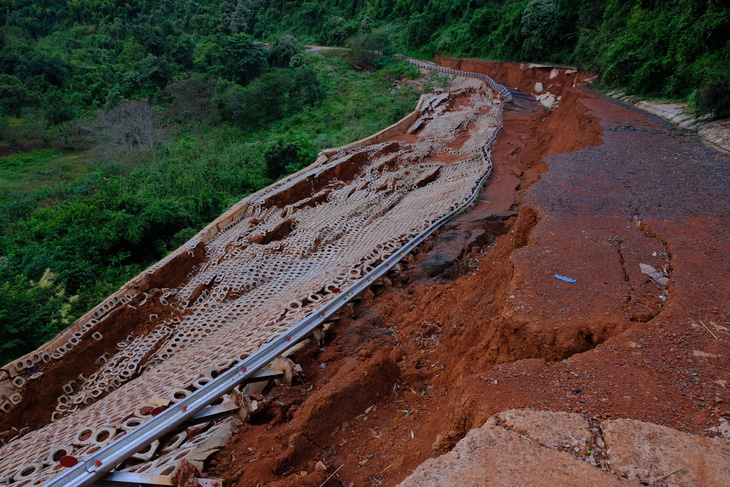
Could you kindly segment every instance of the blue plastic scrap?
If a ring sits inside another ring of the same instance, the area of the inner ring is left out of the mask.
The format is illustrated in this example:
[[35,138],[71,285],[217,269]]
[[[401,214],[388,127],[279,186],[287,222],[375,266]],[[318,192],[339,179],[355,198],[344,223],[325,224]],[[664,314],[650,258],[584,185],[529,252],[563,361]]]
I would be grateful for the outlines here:
[[573,283],[577,282],[576,279],[574,279],[564,276],[557,274],[556,274],[553,276],[557,279],[562,280],[566,282]]

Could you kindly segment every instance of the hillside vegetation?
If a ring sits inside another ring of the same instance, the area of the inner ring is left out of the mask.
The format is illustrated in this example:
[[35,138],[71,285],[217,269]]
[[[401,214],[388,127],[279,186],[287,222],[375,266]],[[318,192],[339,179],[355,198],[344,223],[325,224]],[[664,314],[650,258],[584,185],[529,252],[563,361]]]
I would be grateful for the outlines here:
[[[575,64],[599,72],[603,86],[620,86],[641,95],[687,99],[703,112],[724,116],[730,114],[730,10],[720,1],[517,0],[512,2],[452,0],[379,0],[369,3],[346,0],[299,1],[241,0],[0,0],[0,331],[0,362],[6,362],[38,346],[146,267],[180,245],[237,200],[314,160],[319,150],[361,138],[397,120],[414,107],[418,93],[405,85],[393,90],[393,81],[416,73],[394,55],[398,51],[428,58],[436,53],[513,60]],[[303,52],[302,43],[352,47],[350,54],[311,55]],[[369,50],[382,50],[383,57],[370,56]]]
[[495,1],[451,0],[376,0],[369,4],[352,0],[327,0],[320,2],[279,2],[267,0],[253,0],[244,3],[251,6],[256,21],[249,29],[253,35],[285,30],[322,44],[345,44],[349,38],[377,29],[385,33],[399,46],[417,55],[428,57],[436,53],[504,60],[572,64],[600,73],[603,86],[625,88],[628,92],[646,96],[687,99],[702,112],[722,117],[730,115],[730,6],[721,0],[536,0]]
[[312,162],[320,150],[362,138],[405,116],[415,106],[419,93],[405,85],[394,91],[393,80],[418,71],[388,55],[372,62],[372,71],[355,70],[351,59],[339,53],[307,54],[293,36],[282,36],[267,47],[245,34],[205,24],[205,30],[192,29],[171,17],[162,20],[156,7],[148,17],[141,10],[105,10],[93,7],[88,16],[69,3],[64,17],[48,2],[4,12],[6,25],[1,28],[0,127],[4,156],[0,160],[0,362],[4,363],[37,347],[142,270],[182,244],[239,199]]

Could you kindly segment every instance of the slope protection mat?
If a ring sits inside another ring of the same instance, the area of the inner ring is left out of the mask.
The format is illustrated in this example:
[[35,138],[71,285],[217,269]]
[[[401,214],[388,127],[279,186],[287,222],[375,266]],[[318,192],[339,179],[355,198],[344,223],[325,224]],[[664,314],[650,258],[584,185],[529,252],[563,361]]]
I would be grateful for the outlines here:
[[[102,342],[121,328],[125,337],[110,348],[89,348],[83,362],[95,364],[92,372],[64,383],[53,404],[35,404],[40,412],[51,411],[46,425],[13,439],[0,450],[0,482],[15,485],[38,485],[60,472],[59,458],[67,454],[81,459],[148,419],[156,397],[176,402],[327,302],[428,225],[467,199],[491,165],[480,149],[499,125],[499,101],[492,90],[479,80],[457,77],[446,90],[425,95],[417,110],[418,118],[401,132],[380,143],[365,147],[348,146],[290,177],[243,200],[235,208],[234,217],[205,230],[172,255],[133,280],[111,299],[76,323],[67,332],[36,353],[38,360],[24,359],[15,365],[16,376],[4,380],[19,392],[4,414],[30,403],[27,389],[56,363],[72,356],[87,341]],[[156,445],[144,466],[145,473],[174,474],[174,459],[217,433],[215,426],[186,443],[177,434],[174,452],[168,444]],[[181,268],[188,272],[171,287],[164,277]],[[25,366],[31,373],[20,374]],[[104,352],[89,356],[96,349]]]

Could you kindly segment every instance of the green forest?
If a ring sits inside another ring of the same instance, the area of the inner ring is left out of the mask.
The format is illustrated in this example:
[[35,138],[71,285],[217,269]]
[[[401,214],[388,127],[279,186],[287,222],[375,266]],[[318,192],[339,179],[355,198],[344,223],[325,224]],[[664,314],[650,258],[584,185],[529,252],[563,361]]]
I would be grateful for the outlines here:
[[[688,101],[698,112],[719,118],[730,115],[730,9],[720,1],[517,0],[513,1],[429,0],[334,0],[306,1],[232,0],[0,0],[0,331],[0,362],[7,362],[46,341],[139,272],[185,242],[237,200],[312,162],[320,150],[364,137],[401,118],[414,107],[419,93],[402,83],[396,90],[393,81],[418,75],[397,53],[431,59],[436,54],[576,65],[600,74],[600,88],[619,87],[637,95]],[[351,47],[348,52],[307,53],[305,44]]]

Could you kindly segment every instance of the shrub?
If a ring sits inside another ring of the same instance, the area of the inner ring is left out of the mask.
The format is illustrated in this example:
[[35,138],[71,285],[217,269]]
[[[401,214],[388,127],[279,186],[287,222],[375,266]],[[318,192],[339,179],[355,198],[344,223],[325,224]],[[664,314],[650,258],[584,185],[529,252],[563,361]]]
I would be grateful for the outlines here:
[[284,174],[296,172],[314,161],[314,148],[308,141],[288,142],[283,139],[279,139],[264,153],[264,158],[266,165],[267,175],[273,179],[277,179]]
[[131,100],[107,112],[100,112],[95,126],[92,130],[98,143],[102,144],[104,153],[109,154],[121,149],[127,152],[135,148],[145,149],[154,152],[164,140],[165,136],[163,129],[163,115],[145,100],[141,101]]

